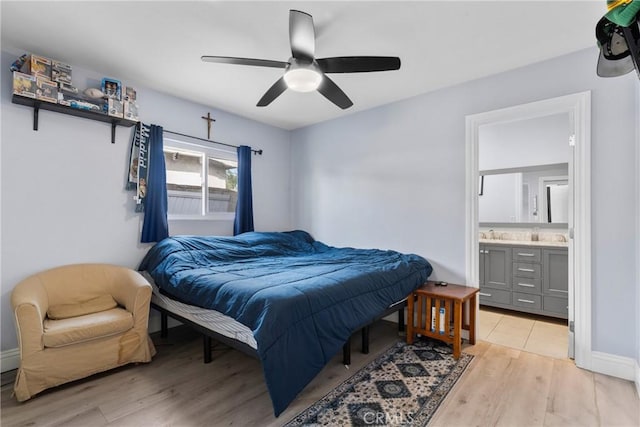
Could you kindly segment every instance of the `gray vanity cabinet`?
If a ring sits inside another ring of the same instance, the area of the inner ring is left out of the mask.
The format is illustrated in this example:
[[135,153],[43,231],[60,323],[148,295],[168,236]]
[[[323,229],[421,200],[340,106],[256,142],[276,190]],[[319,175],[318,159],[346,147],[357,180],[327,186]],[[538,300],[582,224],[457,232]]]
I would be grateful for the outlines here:
[[480,244],[479,265],[479,280],[480,290],[479,294],[480,304],[488,305],[505,308],[509,308],[511,301],[511,248],[501,245],[492,245]]
[[543,307],[545,311],[553,313],[564,318],[568,318],[568,253],[567,249],[544,249],[542,254],[543,258]]
[[568,318],[568,257],[566,248],[555,248],[527,245],[511,245],[505,244],[493,245],[484,243],[480,245],[479,271],[480,289],[480,304],[485,305],[563,318]]
[[509,247],[493,245],[480,245],[480,287],[484,286],[499,289],[511,289],[511,251]]
[[568,295],[568,253],[566,249],[543,249],[543,256],[544,275],[543,286],[543,292],[547,295],[557,296],[566,298]]

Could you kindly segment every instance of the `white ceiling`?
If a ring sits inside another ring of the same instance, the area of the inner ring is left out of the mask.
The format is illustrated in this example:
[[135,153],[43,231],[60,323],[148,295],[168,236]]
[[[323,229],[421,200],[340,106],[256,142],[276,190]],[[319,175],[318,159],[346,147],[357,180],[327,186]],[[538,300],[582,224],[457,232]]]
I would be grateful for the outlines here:
[[[530,64],[595,45],[594,27],[605,10],[605,0],[577,1],[451,1],[375,2],[353,1],[329,2],[188,2],[182,1],[160,2],[60,2],[2,1],[2,48],[16,48],[40,54],[119,78],[140,83],[157,90],[286,129],[293,129]],[[316,57],[364,55],[399,56],[403,64],[399,71],[352,74],[331,74],[332,78],[354,102],[354,106],[344,112],[317,93],[299,93],[287,91],[266,108],[254,106],[263,94],[283,73],[277,69],[200,62],[200,55],[233,56],[287,61],[291,55],[288,38],[288,9],[297,9],[312,14],[316,27]]]

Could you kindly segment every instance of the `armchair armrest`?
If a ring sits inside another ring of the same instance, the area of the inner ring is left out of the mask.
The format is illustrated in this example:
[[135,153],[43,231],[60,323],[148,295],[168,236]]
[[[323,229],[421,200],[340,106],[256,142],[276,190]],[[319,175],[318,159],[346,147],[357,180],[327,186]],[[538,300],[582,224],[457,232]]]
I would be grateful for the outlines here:
[[119,267],[114,273],[110,291],[113,298],[128,311],[134,315],[134,325],[147,327],[149,314],[149,307],[152,291],[151,286],[145,278],[139,273],[133,270],[123,267]]
[[12,293],[11,300],[14,313],[18,338],[20,342],[21,358],[44,349],[43,338],[44,329],[43,324],[49,305],[48,295],[37,274],[29,277],[16,285]]

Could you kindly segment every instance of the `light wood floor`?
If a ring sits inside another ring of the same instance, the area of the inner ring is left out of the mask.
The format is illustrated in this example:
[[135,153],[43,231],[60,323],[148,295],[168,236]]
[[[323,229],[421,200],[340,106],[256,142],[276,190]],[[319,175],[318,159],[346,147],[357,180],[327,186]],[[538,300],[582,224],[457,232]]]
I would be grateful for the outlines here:
[[[344,369],[338,356],[315,378],[279,418],[274,418],[259,362],[234,350],[222,348],[214,352],[213,363],[202,364],[201,341],[197,335],[180,328],[172,329],[168,340],[163,341],[154,337],[159,352],[150,364],[125,367],[44,392],[21,405],[12,396],[12,373],[2,375],[0,425],[5,426],[80,426],[84,427],[113,426],[279,426],[324,395],[398,339],[396,325],[382,321],[373,326],[371,332],[371,354],[361,355],[355,342],[351,370]],[[467,345],[464,350],[476,356],[468,370],[452,391],[432,420],[431,426],[571,426],[640,426],[639,403],[633,383],[577,369],[571,361],[546,357],[481,341],[473,347]]]
[[481,306],[478,315],[478,336],[481,340],[511,348],[523,350],[528,352],[556,358],[566,359],[568,355],[568,328],[566,320],[489,307]]

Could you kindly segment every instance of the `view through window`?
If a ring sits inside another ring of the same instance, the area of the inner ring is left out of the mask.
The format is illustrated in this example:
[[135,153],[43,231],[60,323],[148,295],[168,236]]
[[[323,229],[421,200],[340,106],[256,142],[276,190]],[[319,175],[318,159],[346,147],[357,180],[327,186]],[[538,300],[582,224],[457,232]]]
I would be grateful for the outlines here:
[[233,153],[215,154],[205,148],[185,148],[165,143],[164,154],[166,167],[168,202],[168,214],[175,216],[210,216],[222,213],[234,214],[237,201],[237,156]]

